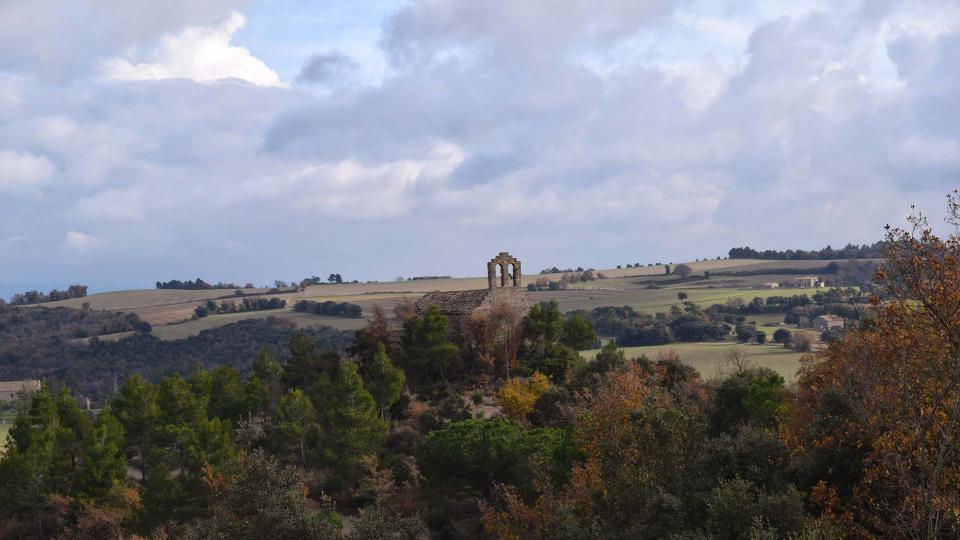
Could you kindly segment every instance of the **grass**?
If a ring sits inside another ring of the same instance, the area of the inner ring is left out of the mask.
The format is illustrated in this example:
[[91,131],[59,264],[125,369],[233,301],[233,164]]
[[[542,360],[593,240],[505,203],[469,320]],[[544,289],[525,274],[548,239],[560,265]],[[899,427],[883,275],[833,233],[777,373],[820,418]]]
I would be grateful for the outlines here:
[[676,294],[681,291],[686,292],[690,301],[704,307],[714,304],[723,303],[730,299],[739,297],[747,302],[756,297],[780,296],[794,294],[802,294],[800,289],[772,289],[706,288],[683,287],[656,289],[546,291],[528,294],[535,301],[557,300],[563,312],[578,309],[591,309],[604,306],[619,306],[628,305],[639,311],[651,314],[659,312],[669,312],[670,306],[681,304]]
[[[722,377],[733,369],[726,361],[726,352],[732,349],[738,350],[744,353],[753,367],[767,367],[784,377],[788,383],[795,380],[803,354],[785,348],[778,344],[740,344],[734,341],[686,343],[676,343],[660,346],[628,347],[622,348],[628,359],[645,355],[652,360],[656,360],[658,354],[675,350],[682,362],[696,368],[705,379]],[[580,353],[586,358],[592,359],[599,350],[591,350]]]

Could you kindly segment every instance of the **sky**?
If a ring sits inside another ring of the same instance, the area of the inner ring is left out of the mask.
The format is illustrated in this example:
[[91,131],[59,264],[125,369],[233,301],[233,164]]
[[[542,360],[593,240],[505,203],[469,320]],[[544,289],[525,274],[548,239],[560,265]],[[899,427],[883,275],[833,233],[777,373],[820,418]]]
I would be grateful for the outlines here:
[[370,0],[366,1],[248,0],[1,0],[0,16],[0,297],[25,289],[87,284],[94,290],[150,287],[156,280],[183,279],[264,283],[337,273],[350,280],[386,280],[415,275],[481,275],[490,256],[509,250],[529,269],[677,261],[720,256],[741,244],[763,249],[816,248],[877,241],[887,223],[900,224],[914,204],[940,223],[945,194],[956,187],[960,174],[960,3],[945,1],[564,0]]

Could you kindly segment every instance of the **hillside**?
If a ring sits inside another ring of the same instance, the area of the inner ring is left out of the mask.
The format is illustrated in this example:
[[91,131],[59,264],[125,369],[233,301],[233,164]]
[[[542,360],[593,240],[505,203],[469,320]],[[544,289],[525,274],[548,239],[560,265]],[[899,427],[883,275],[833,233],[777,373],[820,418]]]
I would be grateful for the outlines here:
[[[287,318],[300,327],[326,325],[345,330],[354,330],[359,326],[356,320],[292,312],[292,305],[301,300],[351,302],[361,306],[366,317],[376,304],[390,313],[394,306],[404,301],[414,301],[427,292],[468,290],[486,288],[486,277],[467,277],[406,281],[310,286],[302,293],[268,294],[268,289],[243,289],[244,294],[284,298],[288,308],[281,310],[240,314],[213,315],[198,321],[191,321],[195,308],[210,299],[234,298],[232,290],[137,290],[100,293],[83,298],[43,304],[49,307],[61,306],[77,308],[86,303],[91,309],[133,312],[155,327],[154,334],[163,339],[176,339],[196,334],[202,330],[242,320],[276,316]],[[577,284],[567,291],[532,293],[532,298],[546,300],[556,299],[564,311],[602,305],[630,305],[640,310],[661,309],[668,294],[661,291],[649,290],[647,281],[668,278],[662,265],[599,270],[607,279]],[[780,261],[737,259],[685,262],[698,275],[708,271],[715,274],[732,274],[738,272],[769,272],[769,279],[775,279],[784,268],[817,270],[834,261]],[[749,299],[759,291],[749,290],[759,281],[754,277],[719,276],[682,286],[686,288],[722,288],[734,291],[707,295],[726,298],[737,296]],[[550,274],[524,274],[524,284],[532,283],[537,279],[560,280],[563,273]]]

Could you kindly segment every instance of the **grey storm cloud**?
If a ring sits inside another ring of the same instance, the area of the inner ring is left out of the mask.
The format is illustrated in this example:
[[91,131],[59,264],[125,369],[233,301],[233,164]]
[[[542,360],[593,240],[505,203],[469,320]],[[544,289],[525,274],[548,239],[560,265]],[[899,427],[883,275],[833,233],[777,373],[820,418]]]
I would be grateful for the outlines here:
[[359,64],[350,57],[339,51],[334,50],[328,52],[311,56],[303,66],[296,78],[301,83],[325,84],[342,82],[359,70]]
[[[95,78],[77,69],[69,86],[47,76],[72,58],[56,41],[48,59],[40,42],[0,20],[0,46],[14,45],[0,62],[0,159],[24,172],[19,178],[0,178],[6,210],[0,222],[0,283],[84,281],[105,286],[143,286],[163,277],[266,281],[335,272],[357,279],[387,279],[396,275],[479,273],[476,262],[505,249],[518,253],[530,268],[714,257],[737,245],[792,248],[877,240],[885,223],[898,221],[915,201],[934,214],[960,172],[960,21],[934,3],[889,3],[870,9],[831,7],[751,23],[735,66],[699,55],[675,62],[656,47],[666,28],[678,26],[685,3],[568,0],[547,10],[538,2],[413,1],[386,20],[378,42],[389,65],[382,80],[368,86],[335,84],[356,71],[357,61],[333,50],[308,59],[292,87],[261,87],[235,80],[199,83],[189,80],[114,81]],[[216,25],[234,5],[226,1],[210,12],[160,13],[151,27],[94,41],[81,55],[87,67],[127,46],[149,47],[158,34],[187,26]],[[116,28],[137,9],[126,14],[92,12],[93,28]],[[58,28],[63,14],[38,11],[36,27]],[[314,93],[313,84],[338,86],[328,93]],[[76,33],[62,43],[84,42]]]

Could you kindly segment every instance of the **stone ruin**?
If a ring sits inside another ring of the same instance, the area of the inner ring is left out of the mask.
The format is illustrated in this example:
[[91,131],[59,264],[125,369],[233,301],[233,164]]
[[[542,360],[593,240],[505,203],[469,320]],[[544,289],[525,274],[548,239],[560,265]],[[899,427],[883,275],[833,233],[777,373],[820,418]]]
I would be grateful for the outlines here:
[[425,294],[416,304],[416,313],[421,314],[434,305],[456,325],[463,317],[473,313],[487,311],[497,305],[506,303],[517,307],[524,315],[531,305],[522,288],[521,262],[507,252],[501,252],[487,263],[488,288],[484,289],[459,291],[438,291]]
[[492,290],[497,287],[497,270],[500,269],[499,287],[507,287],[509,282],[513,287],[518,288],[522,286],[522,280],[521,265],[520,261],[507,252],[500,252],[497,256],[493,258],[487,263],[488,275],[488,289]]

